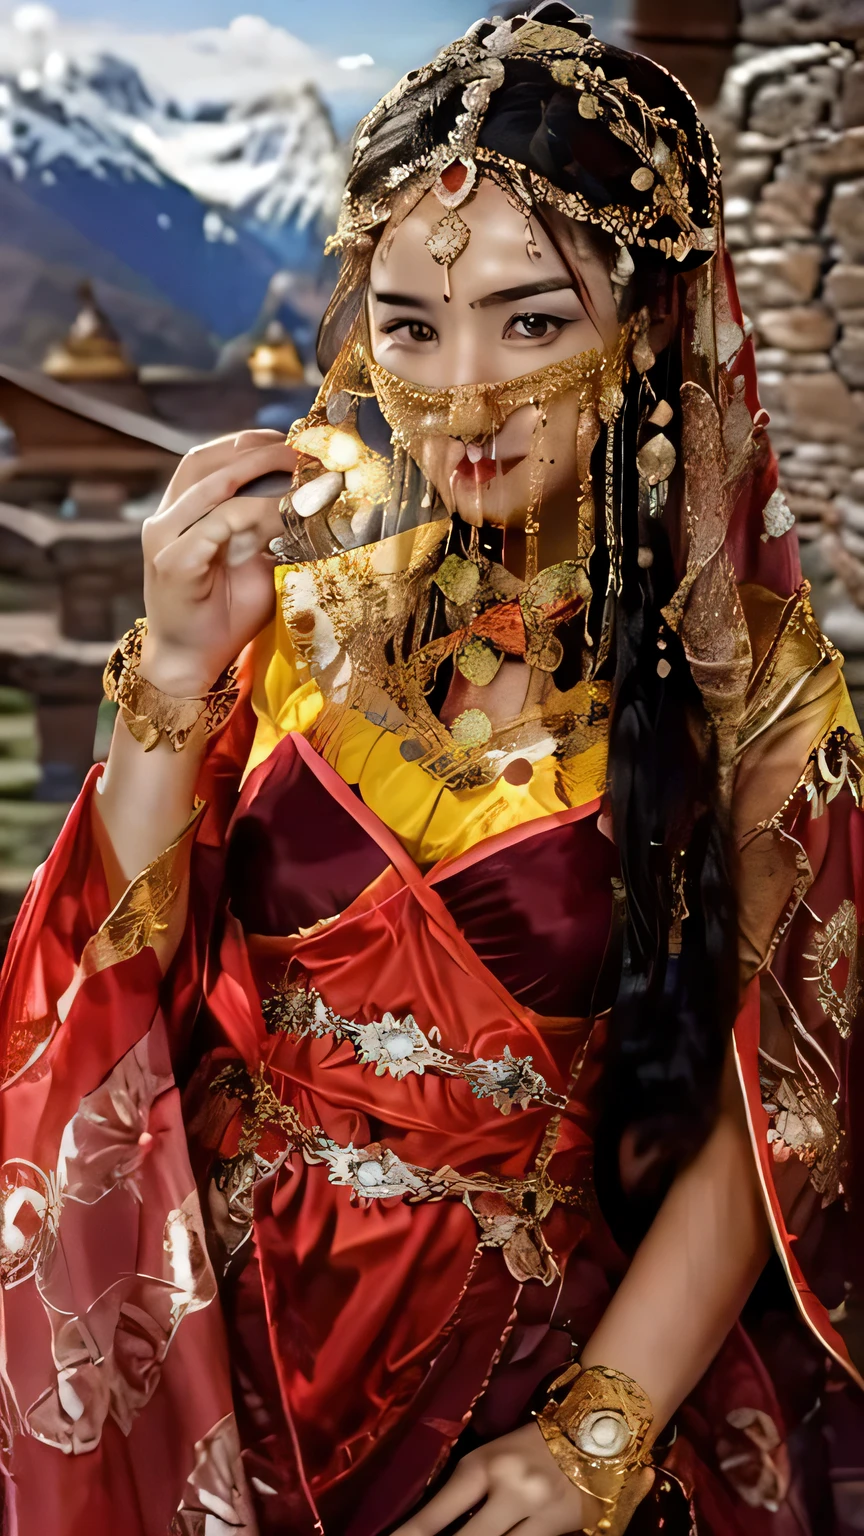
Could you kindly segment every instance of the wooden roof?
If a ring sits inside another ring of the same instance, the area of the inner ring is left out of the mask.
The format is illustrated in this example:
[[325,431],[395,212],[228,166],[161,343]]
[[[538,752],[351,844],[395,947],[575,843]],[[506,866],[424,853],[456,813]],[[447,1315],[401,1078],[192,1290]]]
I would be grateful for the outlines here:
[[13,473],[20,472],[31,457],[47,462],[34,464],[34,469],[46,468],[53,458],[84,454],[95,468],[102,453],[130,455],[143,466],[180,458],[196,444],[197,438],[157,419],[52,378],[37,370],[24,370],[0,362],[0,415],[15,435],[18,458],[7,462]]

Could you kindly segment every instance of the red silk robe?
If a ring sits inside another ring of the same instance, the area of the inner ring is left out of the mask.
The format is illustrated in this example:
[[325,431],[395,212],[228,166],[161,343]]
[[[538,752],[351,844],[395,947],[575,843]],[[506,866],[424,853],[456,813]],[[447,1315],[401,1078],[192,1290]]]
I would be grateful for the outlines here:
[[[95,772],[25,902],[7,964],[3,1022],[2,1348],[0,1372],[6,1531],[16,1536],[286,1532],[381,1536],[417,1504],[456,1446],[526,1423],[544,1382],[592,1331],[625,1264],[592,1195],[592,1122],[609,986],[601,961],[614,914],[615,849],[598,827],[598,801],[530,823],[423,872],[394,835],[301,736],[288,736],[237,791],[251,733],[244,703],[212,750],[200,789],[207,806],[110,910],[90,809]],[[829,1380],[847,1400],[859,1290],[841,1186],[846,1141],[860,1133],[843,1105],[861,1073],[857,981],[847,904],[860,899],[862,817],[840,768],[843,736],[825,737],[821,663],[813,662],[789,733],[767,737],[782,810],[742,826],[743,866],[763,841],[742,919],[745,984],[735,1040],[767,1206],[789,1281],[821,1350],[838,1362]],[[739,1329],[687,1405],[639,1529],[757,1536],[770,1508],[777,1536],[815,1531],[786,1457],[783,1411],[764,1365]],[[767,771],[759,738],[742,770],[742,804],[763,806]],[[793,734],[795,773],[787,787],[777,764]],[[800,761],[801,715],[806,736],[829,744]]]

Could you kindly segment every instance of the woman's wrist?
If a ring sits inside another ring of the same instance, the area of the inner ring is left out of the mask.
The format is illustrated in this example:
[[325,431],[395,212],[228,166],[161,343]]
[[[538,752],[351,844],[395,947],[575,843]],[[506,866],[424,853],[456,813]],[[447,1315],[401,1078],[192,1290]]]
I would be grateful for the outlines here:
[[[149,639],[147,620],[136,621],[108,658],[103,679],[105,696],[118,705],[127,730],[148,753],[165,738],[175,752],[181,752],[193,738],[211,734],[222,726],[229,717],[238,698],[236,667],[229,666],[218,676],[215,687],[201,681],[209,675],[209,668],[189,664],[187,657],[167,654],[154,644],[145,655],[145,644]],[[142,672],[142,659],[151,676]]]
[[222,669],[183,648],[174,647],[160,640],[148,631],[142,642],[139,669],[140,676],[165,695],[179,699],[204,699],[212,689]]
[[629,1482],[650,1466],[648,1447],[654,1416],[649,1398],[632,1378],[612,1368],[597,1365],[585,1367],[576,1360],[551,1384],[549,1399],[536,1421],[547,1447],[563,1473],[582,1493],[587,1519],[582,1529],[593,1534],[614,1529],[616,1510]]

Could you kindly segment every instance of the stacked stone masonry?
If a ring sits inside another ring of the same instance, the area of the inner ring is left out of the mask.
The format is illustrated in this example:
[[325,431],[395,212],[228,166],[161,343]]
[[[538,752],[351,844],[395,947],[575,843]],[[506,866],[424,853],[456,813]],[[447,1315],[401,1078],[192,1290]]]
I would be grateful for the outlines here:
[[864,0],[788,0],[780,5],[743,0],[742,39],[711,118],[723,154],[727,236],[734,258],[742,304],[756,342],[763,404],[771,415],[771,436],[780,460],[781,486],[797,521],[804,565],[823,624],[846,655],[848,677],[860,716],[864,711]]

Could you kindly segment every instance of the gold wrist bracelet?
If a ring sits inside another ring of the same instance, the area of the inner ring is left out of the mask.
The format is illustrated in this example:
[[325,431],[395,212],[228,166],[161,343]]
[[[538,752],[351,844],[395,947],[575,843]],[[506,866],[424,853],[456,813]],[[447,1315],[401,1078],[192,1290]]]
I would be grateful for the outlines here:
[[[644,1445],[653,1420],[652,1404],[640,1387],[625,1374],[600,1366],[583,1369],[577,1362],[552,1384],[550,1399],[536,1420],[552,1455],[574,1485],[606,1506],[605,1512],[586,1536],[611,1531],[616,1507],[628,1478],[651,1462]],[[555,1396],[569,1386],[571,1390],[561,1402]]]
[[179,698],[166,694],[140,675],[139,670],[143,641],[147,633],[147,619],[139,619],[124,636],[109,658],[102,678],[106,699],[117,703],[129,733],[148,751],[152,751],[163,735],[175,752],[181,751],[187,744],[194,729],[202,718],[204,732],[209,735],[224,723],[237,700],[236,669],[232,666],[224,671],[212,689],[203,697]]

